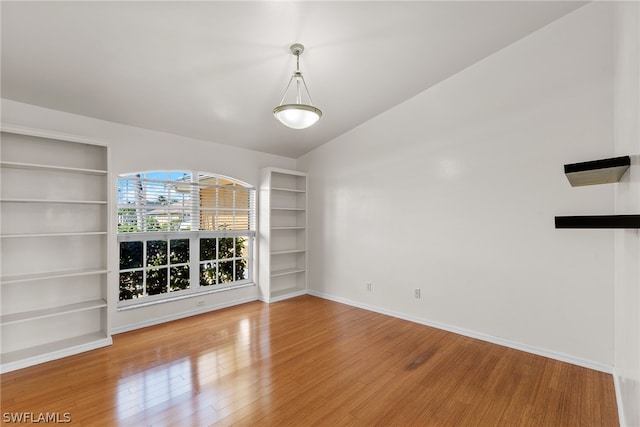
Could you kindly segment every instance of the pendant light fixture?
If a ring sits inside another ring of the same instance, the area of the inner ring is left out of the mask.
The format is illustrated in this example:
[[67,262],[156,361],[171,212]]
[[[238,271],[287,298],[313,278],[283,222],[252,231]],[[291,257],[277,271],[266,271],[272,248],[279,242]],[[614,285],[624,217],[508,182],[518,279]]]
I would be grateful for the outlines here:
[[[289,81],[280,103],[273,111],[274,116],[284,125],[293,129],[304,129],[310,127],[319,120],[322,115],[322,111],[318,108],[314,107],[305,81],[299,68],[299,58],[304,50],[304,45],[297,43],[290,46],[291,53],[296,56],[296,69]],[[295,103],[284,103],[288,91],[295,80]],[[303,103],[301,92],[303,86],[309,104]]]

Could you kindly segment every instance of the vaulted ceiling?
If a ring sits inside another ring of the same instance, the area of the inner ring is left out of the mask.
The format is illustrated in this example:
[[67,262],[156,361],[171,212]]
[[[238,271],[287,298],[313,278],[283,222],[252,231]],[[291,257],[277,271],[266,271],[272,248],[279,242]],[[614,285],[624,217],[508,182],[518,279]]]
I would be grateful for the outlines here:
[[[296,158],[415,95],[579,7],[585,2],[565,1],[446,1],[374,2],[358,1],[223,1],[131,1],[23,2],[2,1],[1,94],[4,98],[129,125]],[[300,63],[315,105],[323,109],[324,116],[312,129],[290,130],[275,120],[271,111],[278,103],[296,63],[288,48],[294,41],[306,45]]]

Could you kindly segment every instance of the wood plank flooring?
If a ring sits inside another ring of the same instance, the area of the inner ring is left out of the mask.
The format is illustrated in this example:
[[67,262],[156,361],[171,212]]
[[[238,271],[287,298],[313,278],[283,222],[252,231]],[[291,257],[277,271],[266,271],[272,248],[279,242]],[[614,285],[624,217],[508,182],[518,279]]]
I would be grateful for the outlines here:
[[609,375],[310,296],[304,296],[268,305],[259,301],[115,336],[113,346],[1,375],[2,415],[9,413],[57,413],[70,415],[72,426],[205,426],[209,425],[266,426],[578,426],[618,426],[613,381]]

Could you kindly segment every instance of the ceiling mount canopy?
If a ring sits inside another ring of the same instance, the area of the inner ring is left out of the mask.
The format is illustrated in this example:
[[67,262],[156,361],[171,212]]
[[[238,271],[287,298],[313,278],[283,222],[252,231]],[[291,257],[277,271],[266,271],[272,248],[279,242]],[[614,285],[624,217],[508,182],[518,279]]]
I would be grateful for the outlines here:
[[[286,126],[295,129],[304,129],[309,127],[316,123],[322,115],[322,111],[313,105],[309,91],[299,66],[299,59],[304,50],[304,45],[297,43],[290,46],[291,53],[296,56],[296,68],[285,90],[279,105],[273,109],[273,113],[276,118]],[[285,103],[285,98],[289,89],[295,80],[295,103]],[[302,87],[308,100],[308,104],[303,103],[302,96]]]

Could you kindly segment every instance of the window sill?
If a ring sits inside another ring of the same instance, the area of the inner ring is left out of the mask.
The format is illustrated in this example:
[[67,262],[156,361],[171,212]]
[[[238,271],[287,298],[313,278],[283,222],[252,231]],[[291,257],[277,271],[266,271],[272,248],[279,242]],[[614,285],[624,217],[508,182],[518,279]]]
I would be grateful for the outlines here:
[[223,287],[195,293],[191,293],[186,295],[182,295],[171,298],[161,299],[152,301],[142,302],[138,304],[133,304],[120,307],[117,307],[116,311],[125,311],[144,307],[178,301],[180,300],[194,298],[212,294],[248,287],[254,287],[257,285],[253,282],[249,282],[232,286]]

